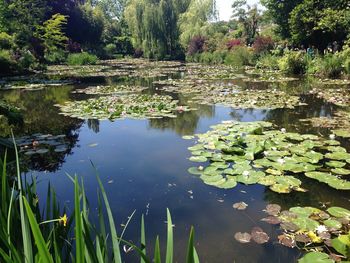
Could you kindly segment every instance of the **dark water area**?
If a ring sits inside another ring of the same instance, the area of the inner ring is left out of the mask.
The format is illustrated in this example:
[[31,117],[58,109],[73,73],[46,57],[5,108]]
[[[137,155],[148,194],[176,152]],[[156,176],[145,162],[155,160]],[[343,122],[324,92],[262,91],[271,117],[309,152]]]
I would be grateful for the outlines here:
[[[98,188],[95,172],[90,162],[93,162],[105,187],[116,222],[119,234],[122,230],[121,224],[125,224],[129,215],[137,210],[125,234],[125,239],[137,242],[140,236],[140,215],[145,214],[146,233],[151,253],[155,237],[160,234],[161,248],[165,248],[166,238],[166,208],[170,209],[175,227],[175,262],[184,262],[189,231],[192,225],[195,229],[195,243],[201,262],[235,262],[239,263],[262,262],[296,262],[302,253],[298,250],[284,247],[278,243],[279,227],[259,221],[267,215],[263,211],[267,204],[276,203],[286,209],[295,206],[312,206],[320,208],[324,204],[350,208],[350,193],[346,191],[338,191],[316,181],[302,177],[303,187],[310,191],[304,193],[278,194],[261,185],[247,186],[240,184],[235,189],[225,190],[206,185],[197,177],[188,173],[187,169],[194,165],[188,159],[191,155],[187,148],[193,145],[192,141],[183,140],[181,136],[207,132],[214,125],[226,120],[235,120],[244,122],[265,120],[276,124],[279,129],[284,128],[290,131],[328,136],[331,132],[327,129],[305,125],[299,120],[312,117],[332,116],[335,106],[304,92],[302,99],[307,105],[291,109],[257,110],[250,109],[244,110],[221,106],[197,105],[197,111],[179,113],[177,118],[142,120],[127,119],[114,121],[80,120],[61,115],[58,108],[53,105],[76,99],[84,99],[92,96],[71,93],[74,89],[106,83],[124,83],[141,84],[150,88],[143,92],[162,93],[152,83],[152,79],[131,79],[124,77],[85,79],[83,83],[58,87],[47,87],[36,91],[16,90],[0,91],[0,97],[23,109],[23,125],[14,129],[15,137],[38,133],[56,135],[65,134],[69,141],[67,152],[44,155],[22,156],[21,168],[28,179],[33,175],[38,181],[38,196],[43,207],[49,182],[55,188],[60,204],[68,206],[68,217],[72,211],[74,186],[66,174],[77,175],[83,179],[90,207],[90,215],[97,220],[97,192]],[[249,232],[255,226],[260,226],[270,237],[270,241],[263,245],[238,243],[234,238],[235,232]],[[300,80],[288,83],[268,84],[287,90],[297,89],[301,93],[311,88],[306,81]],[[243,83],[238,80],[229,80],[225,82],[252,88],[265,88],[266,83]],[[233,203],[244,201],[249,207],[244,211],[239,211],[232,208]],[[134,253],[124,255],[125,262],[139,262]],[[172,93],[185,106],[188,98]],[[172,78],[181,77],[180,73],[176,74]]]

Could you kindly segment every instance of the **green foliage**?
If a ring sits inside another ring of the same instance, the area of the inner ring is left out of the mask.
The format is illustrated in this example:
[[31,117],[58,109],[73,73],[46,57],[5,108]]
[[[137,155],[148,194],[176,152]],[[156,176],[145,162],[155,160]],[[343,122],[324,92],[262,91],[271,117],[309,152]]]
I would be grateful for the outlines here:
[[299,51],[289,51],[285,53],[285,54],[279,61],[279,68],[284,72],[290,74],[296,74],[296,75],[305,73],[307,68],[307,60],[306,56],[303,52]]
[[114,58],[117,53],[117,49],[116,45],[111,43],[112,44],[107,44],[104,49],[105,53],[108,58]]
[[227,55],[224,62],[227,65],[232,65],[238,67],[249,65],[252,65],[253,55],[252,51],[248,48],[243,46],[238,46],[234,48],[234,49],[227,53]]
[[114,43],[115,41],[116,48],[116,52],[119,54],[127,55],[131,55],[135,52],[134,51],[131,38],[128,36],[119,36],[121,37],[116,37]]
[[313,44],[321,48],[325,48],[330,43],[337,41],[340,43],[344,41],[349,33],[350,23],[350,11],[348,8],[348,1],[340,0],[333,1],[321,0],[305,0],[294,8],[290,14],[290,18],[289,22],[292,39],[297,43],[309,44]]
[[7,74],[13,71],[13,70],[15,66],[15,62],[12,58],[11,56],[11,52],[7,50],[0,50],[0,74]]
[[278,70],[279,68],[279,59],[282,58],[277,56],[267,53],[260,56],[256,64],[256,68],[267,69],[274,70]]
[[0,35],[0,49],[11,49],[14,45],[14,41],[13,36],[11,36],[5,32],[1,32]]
[[319,65],[319,71],[317,72],[316,73],[324,77],[335,79],[333,78],[339,78],[343,69],[343,61],[342,57],[337,54],[326,54],[320,61],[319,59],[320,64]]
[[61,49],[54,51],[47,54],[45,54],[45,59],[49,64],[53,64],[62,63],[66,61],[67,57],[67,55],[65,51]]
[[96,55],[93,55],[86,52],[81,52],[83,53],[69,54],[67,60],[68,65],[92,65],[97,63],[98,59]]
[[38,32],[37,34],[39,39],[43,42],[43,47],[44,45],[46,55],[50,55],[51,53],[56,52],[67,45],[68,38],[63,31],[65,26],[67,23],[67,17],[63,15],[59,14],[54,14],[50,19],[44,22],[42,26],[37,26]]

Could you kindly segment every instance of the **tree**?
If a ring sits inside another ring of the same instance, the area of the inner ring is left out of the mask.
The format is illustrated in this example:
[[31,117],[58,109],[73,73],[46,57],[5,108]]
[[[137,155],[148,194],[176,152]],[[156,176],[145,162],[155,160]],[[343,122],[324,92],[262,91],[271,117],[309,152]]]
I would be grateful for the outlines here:
[[42,41],[45,49],[45,53],[49,54],[50,53],[56,52],[58,49],[63,48],[67,45],[68,38],[63,31],[65,25],[66,27],[67,23],[67,16],[65,16],[61,14],[55,14],[48,20],[44,22],[42,26],[38,26],[38,35],[37,33],[38,38]]
[[336,41],[340,44],[344,42],[350,33],[350,11],[347,0],[335,0],[331,1],[323,0],[305,0],[300,4],[291,12],[289,22],[291,32],[292,40],[297,44],[310,45],[308,44],[314,45],[321,49],[326,48],[329,43]]
[[241,37],[245,39],[247,44],[249,45],[253,43],[258,33],[258,29],[260,20],[261,20],[261,16],[259,11],[257,5],[253,5],[253,6],[248,5],[246,0],[235,0],[232,6],[233,12],[232,18],[236,19],[238,21],[239,25],[238,27],[240,30]]
[[296,6],[297,6],[304,1],[302,0],[282,0],[284,1],[278,0],[261,0],[261,2],[267,9],[269,14],[272,19],[278,26],[278,32],[283,38],[287,38],[291,36],[290,33],[290,29],[289,24],[290,14]]

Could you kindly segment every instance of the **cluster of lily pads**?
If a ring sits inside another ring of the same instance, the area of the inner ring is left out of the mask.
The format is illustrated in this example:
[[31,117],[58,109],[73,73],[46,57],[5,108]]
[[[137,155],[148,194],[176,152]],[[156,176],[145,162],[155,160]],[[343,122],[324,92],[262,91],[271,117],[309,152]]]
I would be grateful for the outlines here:
[[119,85],[113,85],[115,86],[93,86],[82,89],[75,90],[75,93],[82,93],[92,95],[101,95],[120,94],[131,93],[140,92],[148,88],[140,86]]
[[[326,211],[312,207],[293,207],[288,210],[281,211],[281,207],[277,204],[268,204],[264,210],[269,215],[260,220],[269,224],[279,226],[283,232],[278,237],[278,241],[281,245],[292,248],[298,248],[309,252],[300,259],[298,263],[312,263],[316,262],[325,263],[344,262],[349,259],[350,239],[349,231],[350,223],[350,211],[344,208],[338,207],[329,207]],[[244,244],[253,241],[259,244],[263,244],[269,241],[270,237],[259,227],[255,226],[251,233],[243,232],[237,232],[234,236],[237,241]],[[248,205],[243,202],[233,204],[233,208],[240,210],[245,210]]]
[[314,88],[308,93],[313,94],[314,94],[319,98],[325,99],[328,102],[336,105],[341,107],[345,107],[350,105],[350,94],[349,90],[345,89],[318,89]]
[[325,211],[312,207],[293,207],[286,211],[278,212],[269,216],[274,219],[274,224],[280,224],[284,234],[278,235],[279,243],[288,247],[297,247],[305,249],[309,251],[314,251],[305,255],[299,262],[337,262],[349,259],[350,239],[349,231],[350,223],[350,211],[344,208],[338,207],[330,207]]
[[155,95],[141,94],[125,94],[125,95],[94,98],[87,100],[66,102],[64,105],[57,105],[61,110],[64,115],[82,119],[97,119],[102,120],[106,119],[113,120],[121,118],[152,118],[175,117],[177,112],[182,112],[192,110],[188,107],[178,105],[178,100],[173,100],[171,96],[161,95],[153,94]]
[[189,169],[190,173],[199,175],[205,184],[225,189],[234,188],[239,182],[247,185],[256,184],[267,186],[273,191],[280,193],[289,193],[293,191],[307,191],[301,187],[302,181],[300,180],[302,175],[326,184],[333,188],[341,190],[350,190],[350,182],[341,177],[350,174],[350,153],[347,153],[346,149],[340,146],[340,142],[334,139],[337,135],[332,135],[329,140],[310,134],[289,133],[285,129],[277,130],[273,128],[273,124],[266,122],[241,122],[227,121],[213,127],[206,133],[183,137],[187,139],[197,138],[196,144],[188,148],[192,153],[191,161],[204,164]]
[[58,135],[42,134],[38,133],[30,136],[25,136],[15,139],[16,145],[20,148],[20,152],[24,154],[29,156],[37,154],[42,155],[51,152],[62,153],[67,151],[69,142],[66,139],[66,135]]

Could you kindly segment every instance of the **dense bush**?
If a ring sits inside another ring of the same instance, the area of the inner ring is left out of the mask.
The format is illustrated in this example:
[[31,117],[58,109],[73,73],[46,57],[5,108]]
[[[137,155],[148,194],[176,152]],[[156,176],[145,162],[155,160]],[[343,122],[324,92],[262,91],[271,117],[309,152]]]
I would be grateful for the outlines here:
[[323,57],[324,58],[320,60],[319,71],[317,72],[316,73],[324,77],[331,78],[338,78],[341,76],[342,70],[342,65],[343,61],[342,57],[337,54],[327,54]]
[[252,64],[253,55],[250,49],[244,46],[238,46],[234,48],[234,49],[227,53],[224,63],[227,65],[232,65],[238,67],[249,65],[253,65]]
[[305,74],[307,69],[307,60],[306,56],[303,52],[299,51],[287,51],[289,52],[285,52],[284,56],[279,60],[279,66],[280,70],[284,71],[286,73],[299,75],[297,74]]
[[10,49],[12,48],[14,44],[13,37],[4,32],[1,32],[0,35],[0,49]]
[[107,44],[104,49],[106,57],[109,58],[114,58],[116,56],[117,52],[117,48],[115,44]]
[[279,65],[278,62],[281,57],[276,56],[267,53],[260,56],[256,64],[256,68],[267,69],[273,70],[277,70],[279,69]]
[[15,64],[15,63],[12,58],[11,55],[10,51],[6,50],[0,50],[0,75],[4,74],[8,74],[14,70]]
[[350,58],[349,58],[345,61],[344,65],[344,69],[346,74],[350,75]]
[[68,55],[67,62],[70,65],[89,65],[96,64],[98,60],[97,56],[90,54],[86,52],[84,52],[80,53],[72,54]]
[[133,47],[131,38],[126,36],[121,36],[123,37],[116,37],[115,39],[116,51],[118,54],[127,55],[131,55],[134,53],[134,49]]
[[79,43],[75,42],[70,39],[69,39],[67,44],[66,47],[66,51],[68,51],[70,53],[80,53],[82,50],[81,45]]
[[66,61],[67,57],[67,55],[65,51],[63,50],[56,50],[56,51],[46,54],[45,55],[45,59],[49,64],[53,64],[62,63]]
[[197,53],[202,53],[204,51],[204,47],[206,39],[202,36],[196,36],[192,38],[189,43],[187,53],[190,56],[192,56]]
[[267,37],[261,36],[259,37],[257,37],[253,44],[254,52],[258,54],[265,53],[271,51],[274,47],[274,42],[271,37]]

